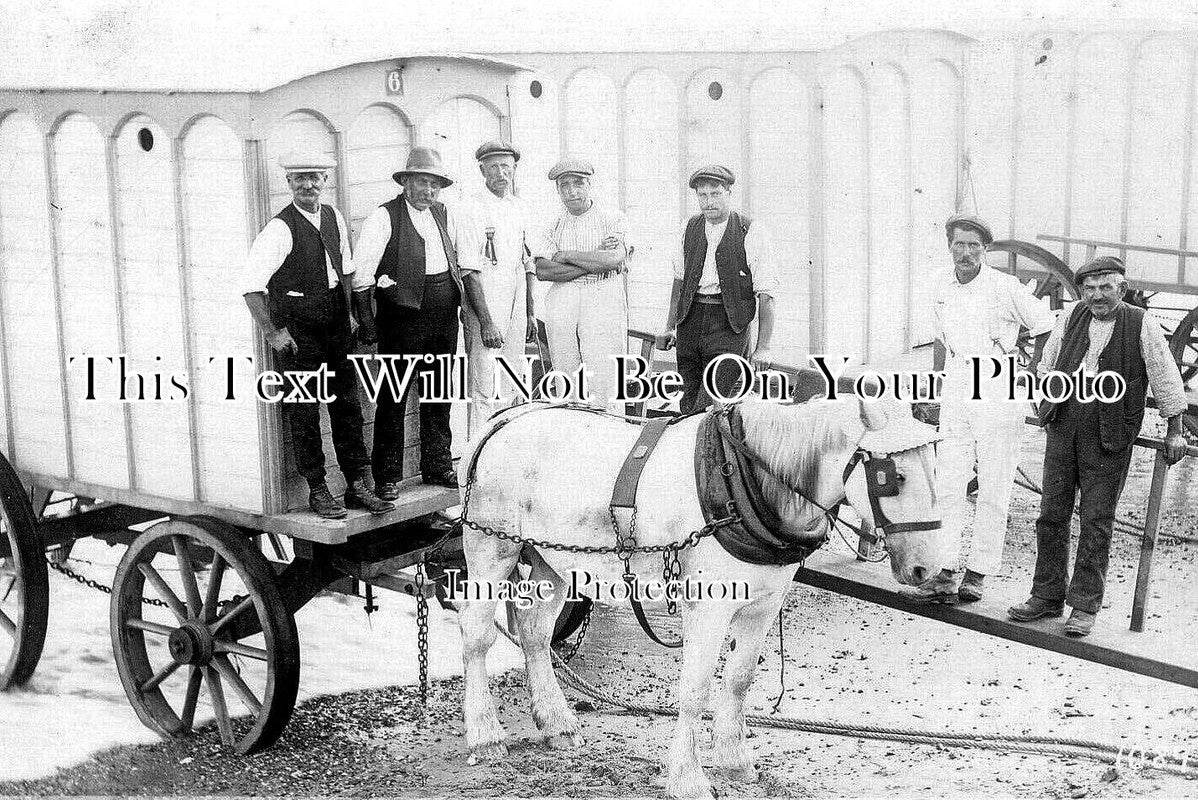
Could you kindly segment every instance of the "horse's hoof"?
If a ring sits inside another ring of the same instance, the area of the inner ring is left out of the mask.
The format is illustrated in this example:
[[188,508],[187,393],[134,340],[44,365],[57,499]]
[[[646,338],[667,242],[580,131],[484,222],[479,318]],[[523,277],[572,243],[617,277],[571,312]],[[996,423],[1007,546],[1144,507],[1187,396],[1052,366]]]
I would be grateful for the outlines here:
[[547,745],[554,750],[569,750],[581,748],[584,744],[584,740],[580,732],[573,733],[565,733],[548,736],[544,739]]
[[666,792],[670,797],[688,800],[714,800],[714,794],[710,781],[700,771],[687,775],[671,775],[666,783]]
[[508,749],[505,743],[501,742],[496,742],[487,744],[481,744],[471,749],[466,763],[470,766],[474,766],[481,762],[486,763],[494,762],[505,758],[508,753]]

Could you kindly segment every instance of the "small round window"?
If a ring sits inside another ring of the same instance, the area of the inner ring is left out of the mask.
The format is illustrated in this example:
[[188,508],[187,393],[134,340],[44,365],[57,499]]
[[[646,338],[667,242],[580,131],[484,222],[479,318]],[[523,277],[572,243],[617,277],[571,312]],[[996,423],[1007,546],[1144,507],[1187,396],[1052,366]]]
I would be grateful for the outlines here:
[[143,151],[150,152],[154,145],[154,136],[151,130],[143,127],[138,132],[137,137],[139,145]]
[[724,90],[721,84],[717,81],[714,81],[709,84],[707,91],[709,96],[713,101],[717,101],[722,97]]
[[531,95],[534,99],[542,97],[543,91],[543,86],[539,80],[533,80],[530,84],[529,90]]

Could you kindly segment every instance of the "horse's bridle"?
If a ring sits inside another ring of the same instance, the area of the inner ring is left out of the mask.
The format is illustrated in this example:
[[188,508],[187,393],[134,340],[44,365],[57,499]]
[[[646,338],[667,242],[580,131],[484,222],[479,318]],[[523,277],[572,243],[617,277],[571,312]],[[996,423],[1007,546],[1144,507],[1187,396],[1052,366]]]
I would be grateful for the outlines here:
[[879,537],[866,531],[858,530],[858,535],[872,544],[890,534],[908,532],[919,532],[939,529],[943,526],[940,520],[897,523],[890,520],[880,506],[880,498],[897,496],[905,476],[898,472],[892,453],[880,455],[858,447],[851,457],[843,472],[842,482],[846,485],[851,474],[859,464],[865,469],[867,492],[875,528],[880,529],[883,535]]

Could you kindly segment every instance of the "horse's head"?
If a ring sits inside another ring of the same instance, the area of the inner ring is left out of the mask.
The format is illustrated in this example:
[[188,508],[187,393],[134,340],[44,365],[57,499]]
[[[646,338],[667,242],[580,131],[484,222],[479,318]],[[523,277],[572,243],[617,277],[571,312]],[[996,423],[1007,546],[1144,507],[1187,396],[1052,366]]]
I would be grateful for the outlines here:
[[894,576],[902,584],[915,585],[936,574],[943,563],[939,513],[936,506],[933,444],[939,438],[935,428],[912,418],[908,404],[899,403],[875,403],[859,401],[863,432],[845,478],[845,496],[866,522],[871,523],[889,555]]

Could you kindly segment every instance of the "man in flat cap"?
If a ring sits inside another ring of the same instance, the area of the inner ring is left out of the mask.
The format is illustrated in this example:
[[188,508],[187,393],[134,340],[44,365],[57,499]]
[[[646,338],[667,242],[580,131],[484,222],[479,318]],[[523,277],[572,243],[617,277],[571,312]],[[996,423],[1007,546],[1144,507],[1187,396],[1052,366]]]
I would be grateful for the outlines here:
[[553,283],[546,296],[544,318],[553,370],[571,373],[584,364],[590,376],[589,399],[597,405],[607,405],[615,392],[616,370],[613,357],[627,352],[627,303],[623,276],[629,251],[626,240],[627,224],[622,212],[603,208],[591,199],[592,164],[584,159],[567,156],[554,165],[547,176],[555,183],[564,208],[550,219],[532,250],[538,279]]
[[336,398],[327,404],[336,456],[347,485],[343,504],[332,495],[327,485],[318,403],[284,403],[283,412],[289,426],[297,469],[309,484],[309,507],[322,517],[334,519],[347,516],[346,506],[363,508],[375,514],[393,509],[392,503],[380,501],[365,481],[368,466],[357,382],[347,354],[353,349],[353,333],[348,301],[349,277],[354,272],[345,220],[335,207],[319,203],[333,160],[319,153],[289,153],[279,159],[294,200],[265,225],[251,246],[244,271],[243,290],[246,305],[286,371],[312,372],[323,366],[330,370],[329,389]]
[[[480,145],[475,154],[486,188],[472,197],[470,216],[474,239],[480,249],[471,260],[479,265],[478,275],[484,298],[477,315],[469,305],[463,311],[463,328],[469,363],[470,402],[468,412],[468,430],[471,435],[503,405],[507,404],[513,393],[510,382],[496,366],[495,357],[501,356],[518,376],[522,374],[525,341],[535,333],[533,288],[536,282],[535,266],[529,254],[529,211],[526,202],[515,194],[514,187],[520,151],[509,142],[493,140]],[[497,373],[500,377],[500,401],[495,401]]]
[[[977,216],[956,213],[944,224],[953,268],[938,279],[932,307],[936,340],[935,369],[945,371],[940,403],[940,432],[944,438],[938,447],[937,496],[942,504],[947,567],[916,590],[918,595],[932,602],[970,602],[982,599],[984,576],[996,574],[1001,566],[1011,491],[1020,456],[1026,404],[1007,402],[1003,380],[992,380],[982,384],[982,399],[972,400],[973,360],[1014,354],[1021,326],[1035,338],[1037,356],[1054,323],[1054,315],[1048,306],[1035,298],[1015,276],[996,270],[986,263],[985,252],[994,239],[988,225]],[[975,512],[970,519],[967,491],[976,471],[978,487]],[[989,375],[991,362],[983,360],[983,375]]]
[[[678,346],[678,369],[683,381],[682,414],[702,410],[712,403],[712,396],[704,389],[702,377],[709,364],[721,354],[734,354],[752,361],[755,368],[767,368],[770,362],[770,347],[774,322],[774,295],[778,287],[778,274],[767,229],[731,206],[735,177],[731,170],[721,165],[707,165],[695,171],[688,182],[698,200],[700,213],[690,218],[681,231],[681,251],[674,261],[674,278],[665,333],[656,341],[660,350]],[[723,396],[732,396],[741,370],[725,362],[713,377],[716,387]],[[750,356],[751,322],[757,318],[757,345]]]
[[[1080,402],[1073,393],[1062,403],[1043,402],[1040,411],[1041,420],[1047,423],[1041,511],[1036,527],[1038,552],[1030,599],[1009,609],[1009,616],[1018,622],[1062,615],[1064,603],[1073,609],[1063,629],[1067,635],[1084,636],[1090,632],[1102,603],[1115,510],[1129,467],[1133,444],[1140,431],[1146,404],[1146,391],[1151,388],[1159,413],[1167,424],[1163,455],[1170,466],[1183,457],[1186,447],[1181,430],[1181,416],[1187,407],[1182,380],[1159,323],[1143,311],[1122,301],[1127,290],[1126,267],[1120,258],[1105,256],[1088,261],[1075,275],[1083,300],[1059,319],[1046,346],[1040,367],[1072,374],[1082,365],[1091,375],[1102,370],[1113,370],[1127,381],[1124,396],[1116,402]],[[1080,532],[1072,577],[1068,573],[1071,515],[1080,489]]]
[[[477,312],[482,295],[470,232],[453,211],[437,200],[441,189],[453,184],[436,149],[418,147],[411,149],[405,168],[392,175],[403,191],[373,211],[363,224],[355,259],[354,300],[362,323],[361,340],[369,342],[377,338],[379,355],[424,355],[449,357],[457,351],[459,307],[464,293]],[[376,410],[372,467],[380,498],[397,497],[403,476],[404,412],[408,392],[421,384],[421,374],[437,371],[436,361],[419,361],[402,399],[383,389]],[[458,486],[451,455],[450,405],[446,402],[420,402],[420,468],[424,483],[453,487]],[[377,331],[371,310],[371,293],[377,306]]]

